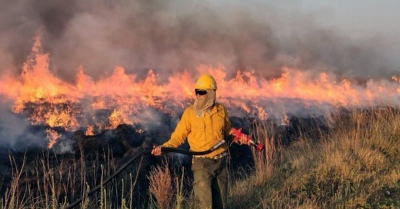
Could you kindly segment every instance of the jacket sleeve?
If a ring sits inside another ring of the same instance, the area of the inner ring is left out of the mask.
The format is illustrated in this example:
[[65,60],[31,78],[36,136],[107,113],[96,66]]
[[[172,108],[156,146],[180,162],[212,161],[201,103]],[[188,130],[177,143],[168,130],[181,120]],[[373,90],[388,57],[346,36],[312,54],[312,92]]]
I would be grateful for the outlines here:
[[231,122],[228,116],[227,110],[224,106],[225,116],[224,121],[225,119],[224,132],[225,136],[224,136],[225,138],[230,136],[231,134],[232,129]]
[[180,121],[179,121],[175,130],[172,134],[170,139],[161,146],[166,147],[171,147],[176,148],[185,142],[186,139],[191,129],[191,125],[189,119],[189,113],[188,109],[186,109],[183,114]]

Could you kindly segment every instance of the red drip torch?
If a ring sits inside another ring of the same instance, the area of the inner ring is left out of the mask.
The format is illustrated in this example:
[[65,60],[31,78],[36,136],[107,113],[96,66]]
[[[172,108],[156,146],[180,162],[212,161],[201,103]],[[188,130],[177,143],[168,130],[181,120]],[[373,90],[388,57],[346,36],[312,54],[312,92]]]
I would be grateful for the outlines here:
[[[249,135],[246,135],[247,140],[251,142],[249,143],[254,146],[257,150],[259,152],[261,152],[265,147],[265,145],[261,143],[255,142],[254,139],[253,141]],[[234,137],[234,139],[233,139],[231,144],[235,142],[241,138],[244,134],[241,132],[242,128],[237,129],[233,128],[232,129],[232,134]]]

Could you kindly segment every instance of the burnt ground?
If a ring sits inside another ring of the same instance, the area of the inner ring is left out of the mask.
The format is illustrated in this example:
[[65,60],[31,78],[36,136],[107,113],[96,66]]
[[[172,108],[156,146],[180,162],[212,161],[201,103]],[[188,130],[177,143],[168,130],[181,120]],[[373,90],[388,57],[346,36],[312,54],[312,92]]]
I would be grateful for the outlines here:
[[[150,150],[153,145],[160,144],[167,140],[172,130],[156,128],[142,133],[140,125],[135,126],[122,124],[115,129],[104,131],[93,136],[87,136],[84,132],[79,130],[72,133],[64,131],[60,128],[56,130],[66,136],[56,142],[53,149],[49,149],[38,146],[32,146],[17,151],[8,147],[0,147],[0,175],[1,180],[0,189],[2,197],[9,193],[12,186],[17,186],[20,195],[28,193],[32,196],[44,195],[48,190],[53,189],[60,202],[72,202],[80,198],[87,187],[91,189],[100,184],[107,177],[113,174],[130,160],[144,151]],[[161,157],[155,157],[148,154],[138,158],[106,185],[111,195],[118,199],[122,198],[116,194],[121,191],[121,178],[125,181],[124,185],[135,185],[134,196],[134,205],[145,207],[149,200],[148,183],[147,175],[152,168],[167,161],[173,173],[179,177],[184,169],[186,186],[185,193],[189,195],[191,175],[190,169],[191,163],[191,156],[171,153]],[[232,125],[237,128],[242,127],[244,133],[253,133],[262,126],[262,133],[255,137],[265,137],[274,138],[275,142],[285,147],[301,136],[308,135],[318,141],[320,134],[329,130],[325,118],[300,118],[291,116],[287,125],[276,124],[272,121],[261,121],[251,118],[241,118],[231,117]],[[250,147],[233,144],[230,148],[230,171],[233,178],[247,172],[252,172],[253,166],[252,151]],[[48,127],[35,126],[34,130],[41,131]],[[179,149],[188,149],[188,145],[184,144]],[[100,194],[94,193],[93,198],[98,199]],[[18,185],[13,184],[17,179]]]

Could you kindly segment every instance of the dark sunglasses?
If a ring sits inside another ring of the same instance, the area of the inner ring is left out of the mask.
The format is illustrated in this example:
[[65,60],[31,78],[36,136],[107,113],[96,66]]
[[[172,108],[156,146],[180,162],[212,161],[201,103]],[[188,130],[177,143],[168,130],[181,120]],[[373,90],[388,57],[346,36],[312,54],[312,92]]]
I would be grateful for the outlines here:
[[202,95],[200,96],[205,95],[207,94],[207,91],[205,90],[195,89],[195,94],[198,95]]

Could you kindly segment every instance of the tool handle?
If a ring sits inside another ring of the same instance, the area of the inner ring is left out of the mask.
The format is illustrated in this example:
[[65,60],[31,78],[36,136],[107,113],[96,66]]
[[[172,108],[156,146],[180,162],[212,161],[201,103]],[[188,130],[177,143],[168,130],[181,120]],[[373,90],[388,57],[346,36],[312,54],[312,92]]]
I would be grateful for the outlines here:
[[261,143],[256,142],[250,139],[250,141],[251,145],[252,145],[256,148],[258,152],[261,152],[264,148],[265,150],[265,145]]

